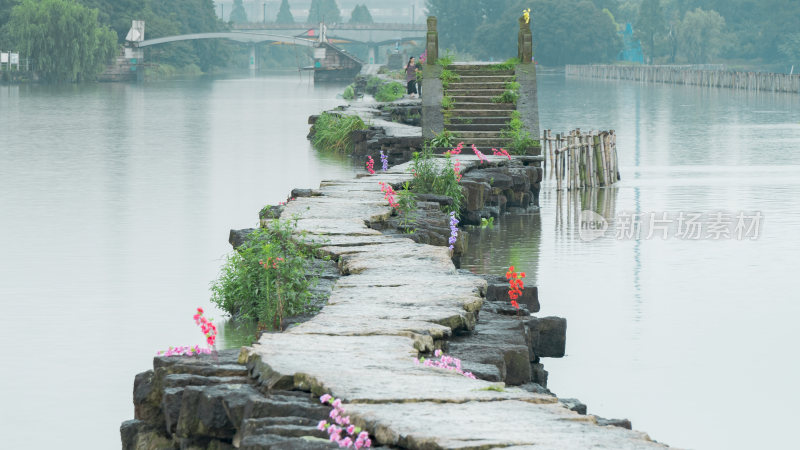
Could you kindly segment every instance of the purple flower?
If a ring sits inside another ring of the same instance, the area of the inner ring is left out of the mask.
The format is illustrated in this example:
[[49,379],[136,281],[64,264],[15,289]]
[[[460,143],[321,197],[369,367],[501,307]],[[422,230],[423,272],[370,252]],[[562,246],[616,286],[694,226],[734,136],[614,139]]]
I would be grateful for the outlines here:
[[384,152],[382,151],[380,151],[380,157],[382,165],[382,169],[383,171],[387,171],[388,169],[388,155],[384,154]]
[[449,249],[452,250],[454,249],[454,244],[456,243],[458,234],[458,229],[457,224],[458,226],[459,220],[455,216],[455,212],[450,212],[450,229],[451,233],[450,237],[448,241],[450,245],[449,244]]

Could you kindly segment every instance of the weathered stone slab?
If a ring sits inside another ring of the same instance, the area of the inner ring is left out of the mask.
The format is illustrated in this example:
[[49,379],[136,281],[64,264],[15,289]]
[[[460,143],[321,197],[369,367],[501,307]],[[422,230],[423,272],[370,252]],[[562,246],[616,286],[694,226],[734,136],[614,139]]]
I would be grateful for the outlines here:
[[371,220],[386,220],[392,214],[392,210],[382,198],[378,198],[370,200],[363,200],[340,198],[335,198],[327,197],[313,197],[299,198],[287,203],[281,216],[283,218],[291,218],[296,217],[300,219],[306,218],[335,220],[344,219],[350,219],[354,217],[365,218]]
[[432,403],[348,404],[344,407],[349,415],[358,417],[357,423],[366,425],[374,434],[378,443],[385,445],[395,445],[410,449],[455,448],[484,449],[498,447],[548,449],[575,449],[598,448],[629,449],[660,448],[667,447],[651,441],[647,435],[618,428],[596,426],[594,416],[582,416],[559,405],[531,404],[519,401],[496,401],[492,402],[469,402],[457,404]]
[[551,403],[557,400],[553,397],[530,393],[520,390],[510,390],[502,392],[483,390],[493,384],[479,380],[472,380],[450,371],[417,365],[413,362],[418,355],[411,340],[403,337],[385,336],[335,336],[302,334],[295,328],[286,333],[263,335],[258,344],[248,350],[248,366],[261,375],[263,383],[283,386],[290,381],[293,386],[310,389],[314,392],[331,392],[349,402],[385,403],[390,402],[419,402],[428,401],[458,403],[470,401],[491,401],[513,399],[533,403]]
[[312,234],[321,235],[343,235],[358,236],[381,235],[380,231],[367,228],[363,219],[341,219],[333,221],[328,219],[301,219],[297,221],[297,232],[305,231]]

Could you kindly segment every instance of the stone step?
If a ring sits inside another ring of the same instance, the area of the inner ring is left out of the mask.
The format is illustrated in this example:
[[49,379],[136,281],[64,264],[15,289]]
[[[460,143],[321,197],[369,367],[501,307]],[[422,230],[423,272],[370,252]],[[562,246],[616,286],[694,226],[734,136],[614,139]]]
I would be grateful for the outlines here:
[[494,123],[492,124],[445,124],[444,128],[450,131],[501,131],[507,127],[507,123]]
[[502,89],[484,89],[480,88],[478,89],[447,89],[446,92],[449,95],[454,96],[469,96],[473,95],[490,96],[495,96],[500,95],[506,90]]
[[[469,147],[473,144],[480,149],[483,148],[491,149],[492,148],[498,148],[502,146],[507,146],[511,143],[510,139],[495,138],[477,137],[467,138],[457,137],[454,139],[460,142],[463,141],[465,145],[465,147]],[[491,155],[491,150],[487,153]]]
[[511,111],[516,109],[516,105],[509,103],[483,103],[469,102],[455,101],[454,105],[454,109],[465,109],[488,110],[506,110]]
[[481,69],[475,69],[469,68],[465,69],[459,68],[450,68],[451,71],[462,76],[515,76],[515,70],[503,70]]
[[482,82],[462,81],[462,82],[449,83],[448,91],[461,90],[497,90],[504,91],[506,83],[504,82]]
[[497,117],[450,117],[450,124],[457,125],[455,124],[470,125],[487,124],[491,125],[500,124],[505,125],[509,120],[509,116],[502,116],[498,115]]
[[474,95],[462,96],[450,95],[458,103],[496,103],[492,100],[494,96],[478,95]]
[[503,139],[501,131],[458,131],[453,133],[456,139],[463,140],[471,140],[475,138],[482,138]]
[[489,117],[493,118],[500,117],[510,117],[513,110],[509,109],[481,109],[465,107],[463,105],[458,105],[453,109],[449,111],[451,117],[461,118],[482,117]]
[[[482,63],[478,64],[472,63],[468,63],[464,64],[453,64],[447,67],[451,70],[493,70],[489,67],[492,67],[498,63]],[[513,73],[513,69],[509,69],[512,71]]]
[[[470,75],[466,76],[461,76],[459,83],[506,83],[511,82],[516,80],[513,76],[505,76],[483,75]],[[457,83],[451,83],[450,86],[452,86]]]

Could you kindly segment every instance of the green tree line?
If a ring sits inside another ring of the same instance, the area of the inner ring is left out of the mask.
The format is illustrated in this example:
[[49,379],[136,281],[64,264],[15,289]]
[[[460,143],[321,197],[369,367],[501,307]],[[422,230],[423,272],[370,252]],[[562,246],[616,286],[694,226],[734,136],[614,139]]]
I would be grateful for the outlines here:
[[[147,39],[188,33],[219,31],[228,27],[216,17],[213,0],[0,0],[0,47],[22,51],[24,58],[31,58],[33,70],[46,81],[74,81],[93,78],[111,61],[130,28],[132,20],[144,20],[146,24],[145,35]],[[203,71],[210,71],[229,64],[232,57],[246,52],[234,44],[215,39],[174,43],[146,50],[148,61],[180,68],[195,67]]]
[[440,46],[477,59],[505,59],[516,55],[517,18],[530,7],[536,59],[543,64],[552,65],[612,62],[623,46],[618,33],[628,22],[632,24],[648,60],[657,63],[703,63],[730,61],[751,65],[800,64],[800,1],[794,0],[462,0],[426,0],[428,12],[438,17]]

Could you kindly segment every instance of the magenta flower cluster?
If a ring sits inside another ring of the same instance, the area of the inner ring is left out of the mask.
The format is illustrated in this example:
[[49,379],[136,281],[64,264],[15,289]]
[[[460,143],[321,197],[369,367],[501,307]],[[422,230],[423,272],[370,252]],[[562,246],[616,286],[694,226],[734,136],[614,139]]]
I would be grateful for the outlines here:
[[457,224],[458,226],[459,220],[455,216],[455,212],[450,212],[450,220],[449,224],[451,233],[449,239],[449,249],[452,250],[454,249],[454,245],[457,241],[458,231]]
[[371,447],[372,443],[368,433],[350,423],[350,417],[345,415],[342,407],[342,403],[340,399],[334,399],[330,394],[325,394],[320,397],[321,404],[328,404],[333,407],[329,415],[333,423],[329,423],[325,420],[320,421],[317,427],[320,430],[327,430],[330,441],[335,442],[341,447],[358,449]]
[[399,204],[395,201],[395,197],[396,193],[393,189],[391,185],[380,181],[381,190],[384,194],[384,199],[388,201],[389,205],[394,208],[398,208]]
[[386,155],[381,149],[380,153],[380,157],[382,165],[382,171],[384,171],[384,172],[388,170],[388,155]]
[[472,379],[476,379],[476,377],[470,372],[463,370],[461,366],[461,360],[457,358],[444,354],[441,350],[437,349],[434,353],[435,357],[439,358],[438,360],[421,358],[417,360],[416,358],[414,363],[418,365],[421,364],[430,367],[435,367],[453,371],[466,377]]
[[216,351],[215,343],[217,334],[217,327],[213,324],[211,320],[205,318],[203,309],[198,307],[193,317],[196,324],[200,327],[206,338],[208,348],[202,348],[198,345],[192,346],[171,346],[165,351],[161,351],[157,352],[157,356],[195,356],[201,354],[210,354]]
[[479,159],[481,163],[488,161],[486,157],[484,156],[482,152],[481,152],[476,148],[474,144],[472,144],[472,148],[475,154]]
[[367,158],[366,167],[369,174],[373,174],[375,173],[374,168],[374,161],[372,157],[371,156],[367,156]]
[[494,148],[491,149],[495,156],[506,156],[510,161],[511,157],[511,156],[508,152],[508,151],[502,148],[498,149]]
[[211,354],[212,350],[209,348],[200,347],[198,344],[194,346],[178,346],[176,347],[170,346],[167,351],[160,351],[156,354],[159,356],[195,356],[201,354]]

